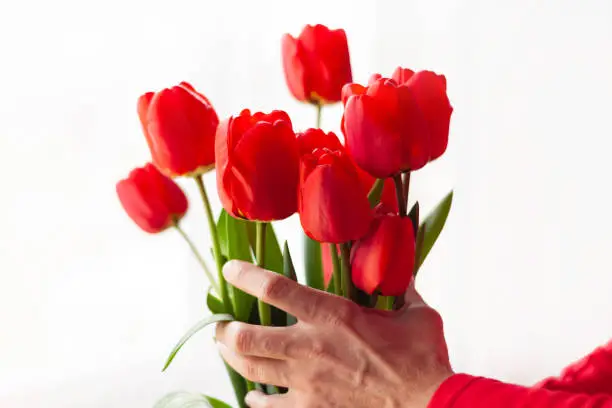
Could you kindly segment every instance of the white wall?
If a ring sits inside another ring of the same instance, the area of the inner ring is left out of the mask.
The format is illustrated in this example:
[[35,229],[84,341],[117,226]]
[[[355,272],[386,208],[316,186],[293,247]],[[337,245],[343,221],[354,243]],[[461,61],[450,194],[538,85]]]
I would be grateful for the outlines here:
[[[135,112],[137,95],[187,79],[210,97],[222,117],[244,108],[289,110],[298,129],[312,124],[314,111],[291,100],[285,87],[279,60],[279,36],[288,30],[296,34],[304,23],[321,22],[347,29],[356,79],[364,82],[372,71],[390,72],[397,64],[445,72],[455,109],[449,150],[443,159],[414,176],[413,193],[428,209],[449,189],[455,187],[456,199],[451,218],[418,283],[423,293],[444,315],[456,369],[530,384],[612,336],[611,197],[609,193],[612,75],[612,3],[606,0],[424,1],[317,1],[299,2],[203,1],[2,1],[0,8],[0,170],[2,174],[0,260],[0,407],[149,407],[165,392],[179,389],[202,390],[227,399],[232,394],[208,334],[202,333],[186,346],[167,373],[158,372],[167,353],[182,332],[204,314],[205,279],[177,235],[146,236],[123,213],[115,197],[114,182],[148,157]],[[186,227],[204,247],[206,231],[201,209],[194,204],[186,220]],[[326,112],[324,127],[337,130],[340,108]],[[297,227],[294,220],[279,226],[286,237]],[[192,184],[184,182],[190,196],[198,199]]]

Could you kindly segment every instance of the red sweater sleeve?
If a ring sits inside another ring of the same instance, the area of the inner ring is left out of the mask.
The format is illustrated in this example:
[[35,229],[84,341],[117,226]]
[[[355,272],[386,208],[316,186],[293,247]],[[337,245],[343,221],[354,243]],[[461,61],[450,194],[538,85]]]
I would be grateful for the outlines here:
[[612,408],[612,396],[603,394],[597,395],[574,394],[562,391],[553,391],[541,388],[530,388],[504,383],[489,379],[462,374],[458,374],[451,377],[440,386],[427,408],[559,408]]
[[590,394],[591,395],[601,393],[612,395],[612,340],[610,343],[597,349],[591,354],[579,361],[571,365],[564,370],[560,377],[547,379],[540,383],[536,387],[569,392]]

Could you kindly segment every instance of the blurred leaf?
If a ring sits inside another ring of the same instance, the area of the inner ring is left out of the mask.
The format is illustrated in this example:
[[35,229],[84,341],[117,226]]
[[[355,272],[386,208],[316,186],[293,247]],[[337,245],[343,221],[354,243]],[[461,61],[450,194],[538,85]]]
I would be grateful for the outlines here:
[[[235,218],[226,213],[225,222],[225,228],[219,228],[225,231],[223,238],[226,241],[227,255],[228,260],[240,260],[248,262],[253,262],[247,229],[247,221]],[[230,285],[235,317],[240,321],[248,321],[255,299],[254,297]]]
[[168,394],[158,401],[154,406],[154,408],[232,408],[231,406],[215,398],[206,396],[201,394],[185,392],[174,392],[169,394]]
[[297,282],[297,278],[294,266],[288,245],[287,241],[285,241],[283,251],[283,275]]
[[231,408],[231,406],[215,398],[209,396],[205,396],[212,408]]
[[304,261],[305,271],[306,285],[313,288],[325,291],[324,284],[321,255],[321,244],[304,234],[303,236],[304,242]]
[[187,331],[187,332],[179,341],[174,347],[169,356],[162,370],[164,372],[171,363],[175,357],[178,352],[183,346],[192,336],[205,327],[211,324],[224,321],[231,321],[235,320],[233,316],[226,314],[214,314],[216,315],[209,316],[199,322]]
[[419,229],[416,240],[417,244],[416,249],[415,276],[440,234],[444,226],[451,207],[453,196],[453,191],[450,191],[447,195],[424,220]]
[[225,313],[225,308],[222,301],[213,294],[211,288],[209,288],[207,296],[207,306],[211,313],[216,314],[220,314]]

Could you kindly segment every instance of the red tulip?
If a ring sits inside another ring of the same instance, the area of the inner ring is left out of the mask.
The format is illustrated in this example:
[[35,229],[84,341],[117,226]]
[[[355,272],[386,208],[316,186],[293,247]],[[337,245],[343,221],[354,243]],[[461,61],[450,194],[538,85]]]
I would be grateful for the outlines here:
[[[318,148],[326,148],[333,151],[338,150],[346,151],[338,137],[332,132],[326,133],[320,129],[310,128],[303,132],[297,134],[298,147],[300,151],[301,156],[311,153]],[[388,178],[385,182],[380,202],[384,203],[387,208],[398,210],[395,188],[393,181]],[[360,168],[355,163],[355,169],[364,188],[369,192],[377,179]]]
[[152,164],[147,164],[143,167],[134,169],[127,178],[117,182],[116,190],[121,203],[130,218],[143,230],[150,233],[158,233],[173,225],[181,219],[187,211],[188,203],[186,196],[177,184],[171,179],[164,175]]
[[218,129],[215,147],[218,189],[222,204],[226,211],[235,217],[240,217],[252,220],[269,221],[287,218],[297,210],[297,196],[299,176],[299,153],[296,139],[289,116],[284,111],[274,111],[268,114],[259,112],[251,114],[249,110],[243,110],[239,115],[222,122]]
[[415,97],[407,87],[397,85],[392,79],[380,78],[367,87],[345,87],[346,103],[342,126],[345,133],[347,147],[358,165],[372,175],[378,178],[389,177],[401,171],[416,170],[424,166],[429,158],[428,142],[429,136],[425,120],[418,105]]
[[396,214],[386,213],[388,214],[377,214],[367,235],[354,244],[351,253],[352,277],[354,285],[369,294],[379,291],[384,296],[402,296],[412,280],[415,260],[415,240],[412,223],[409,217],[401,217]]
[[153,163],[163,172],[169,176],[193,175],[200,174],[214,167],[215,160],[214,151],[214,141],[216,129],[219,122],[216,112],[206,97],[199,93],[188,83],[183,82],[177,86],[164,89],[156,93],[150,92],[141,96],[138,101],[138,113],[149,148],[151,152]]
[[441,156],[447,148],[449,132],[450,120],[453,109],[448,98],[446,91],[446,78],[431,71],[422,71],[415,73],[409,69],[398,67],[393,74],[393,79],[399,84],[408,87],[412,92],[416,99],[418,105],[422,112],[428,125],[429,133],[429,144],[430,156],[429,160],[433,160]]
[[286,33],[282,39],[282,57],[286,81],[291,92],[295,98],[301,101],[319,104],[332,103],[341,101],[342,86],[352,81],[352,76],[349,53],[346,35],[343,29],[331,30],[322,25],[311,26],[307,24],[297,39]]
[[339,243],[357,239],[366,233],[372,219],[372,213],[367,197],[367,191],[361,183],[353,162],[343,150],[331,150],[327,148],[316,148],[312,153],[302,156],[300,171],[300,183],[298,201],[298,209],[302,226],[307,235],[313,239],[322,242]]

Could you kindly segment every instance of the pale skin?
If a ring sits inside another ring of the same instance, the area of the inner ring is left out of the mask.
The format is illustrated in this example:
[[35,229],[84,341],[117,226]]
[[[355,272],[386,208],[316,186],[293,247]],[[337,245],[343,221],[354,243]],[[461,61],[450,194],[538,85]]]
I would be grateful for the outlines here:
[[226,362],[251,381],[290,388],[287,394],[267,396],[258,392],[249,392],[246,401],[250,408],[321,408],[325,407],[352,408],[426,408],[437,388],[452,374],[440,315],[426,304],[414,289],[410,288],[405,296],[406,304],[401,310],[394,312],[365,309],[345,299],[300,285],[282,276],[243,262],[231,261],[224,269],[224,275],[231,284],[295,316],[299,320],[296,325],[288,327],[265,327],[236,322],[218,324],[216,334],[219,349]]

